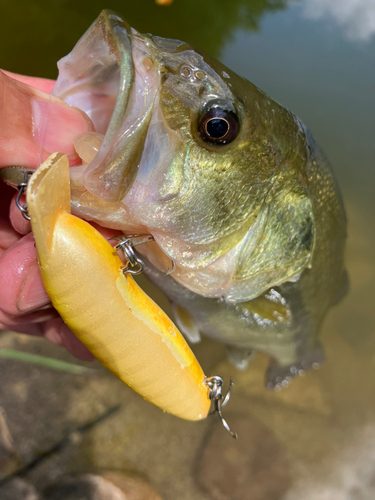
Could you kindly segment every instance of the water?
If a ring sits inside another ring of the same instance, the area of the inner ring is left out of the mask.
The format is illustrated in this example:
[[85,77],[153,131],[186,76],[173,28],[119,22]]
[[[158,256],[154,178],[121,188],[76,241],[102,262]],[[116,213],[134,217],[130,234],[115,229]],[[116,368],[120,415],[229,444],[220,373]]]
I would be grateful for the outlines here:
[[[62,406],[59,418],[53,416],[48,397],[42,398],[38,418],[50,420],[52,429],[80,420],[80,401],[85,400],[88,408],[95,408],[89,390],[103,406],[126,399],[126,407],[112,422],[91,432],[67,458],[56,458],[61,470],[65,471],[82,465],[130,470],[146,475],[156,486],[164,499],[267,500],[344,500],[373,499],[375,495],[375,352],[374,264],[375,118],[375,4],[373,0],[310,0],[285,2],[281,0],[177,0],[169,7],[158,7],[151,0],[92,2],[18,0],[0,5],[0,67],[17,72],[52,78],[56,76],[56,60],[67,53],[104,6],[119,11],[137,30],[189,41],[217,57],[232,69],[250,80],[301,118],[311,130],[329,157],[343,194],[348,217],[348,237],[346,259],[351,285],[350,294],[329,313],[320,334],[328,358],[321,370],[309,372],[281,393],[266,392],[263,387],[263,375],[267,360],[259,355],[246,373],[233,372],[224,359],[221,347],[208,341],[197,347],[197,354],[208,372],[232,374],[236,381],[235,392],[227,413],[228,419],[240,436],[239,442],[232,441],[213,421],[195,426],[161,414],[111,379],[91,381],[81,385],[68,378],[71,389],[64,396],[70,403]],[[42,487],[45,478],[57,476],[52,464],[43,464],[29,474],[29,480]],[[30,437],[22,420],[14,429],[14,440],[20,443],[21,455]],[[15,392],[7,405],[34,410],[26,395],[22,405]],[[30,456],[38,450],[48,430],[43,428],[31,449]],[[58,381],[52,390],[58,402],[63,390]],[[8,382],[22,384],[22,379],[13,380],[11,370]],[[6,342],[28,342],[19,336]],[[37,342],[35,349],[53,349]],[[36,377],[34,391],[42,382]]]

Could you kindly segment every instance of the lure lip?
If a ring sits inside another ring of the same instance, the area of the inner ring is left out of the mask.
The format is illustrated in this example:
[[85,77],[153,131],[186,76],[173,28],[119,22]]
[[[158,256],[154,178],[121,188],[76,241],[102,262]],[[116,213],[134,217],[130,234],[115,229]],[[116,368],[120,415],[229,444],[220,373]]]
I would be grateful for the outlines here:
[[70,213],[69,162],[65,155],[57,153],[53,155],[37,170],[28,183],[27,199],[43,283],[55,308],[72,331],[101,362],[121,380],[147,400],[165,411],[187,420],[201,420],[207,416],[210,405],[204,372],[182,335],[164,312],[141,289],[129,275],[123,273],[123,263],[113,247],[93,226]]
[[[237,434],[231,430],[221,411],[229,400],[233,383],[232,378],[226,395],[222,394],[223,379],[218,376],[206,377],[184,338],[173,323],[124,271],[121,261],[109,243],[88,223],[72,215],[70,211],[70,190],[69,163],[67,157],[60,153],[55,153],[48,158],[26,184],[32,224],[43,281],[54,305],[66,323],[95,356],[119,378],[148,400],[164,410],[187,420],[200,420],[208,415],[211,402],[223,426],[237,440]],[[133,334],[125,340],[124,336],[107,332],[116,331],[117,321],[103,321],[103,314],[95,315],[86,300],[84,309],[72,290],[80,295],[95,283],[97,290],[106,290],[104,297],[110,296],[111,309],[119,314],[121,325],[126,324]],[[122,360],[127,350],[131,367],[136,353],[136,360],[143,360],[146,377],[138,367],[133,374]],[[170,398],[170,381],[165,382],[165,368],[184,391]],[[74,276],[85,276],[79,288],[76,284],[72,287],[71,267],[75,269]],[[150,235],[132,236],[136,245],[152,240]],[[163,384],[162,390],[151,385],[153,376]],[[94,269],[99,276],[99,282],[88,278]],[[131,249],[132,243],[128,236],[120,245],[129,244]],[[155,365],[155,356],[162,356]],[[149,353],[142,350],[146,343]]]

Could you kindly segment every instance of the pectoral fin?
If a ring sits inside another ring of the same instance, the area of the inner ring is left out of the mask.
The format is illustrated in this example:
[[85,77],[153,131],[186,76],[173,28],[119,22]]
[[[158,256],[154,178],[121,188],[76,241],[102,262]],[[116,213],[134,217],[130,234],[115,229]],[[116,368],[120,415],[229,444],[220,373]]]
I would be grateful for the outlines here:
[[226,352],[228,360],[231,364],[235,366],[238,370],[243,371],[247,369],[249,365],[256,356],[256,351],[251,349],[243,348],[235,346],[228,345],[226,348]]
[[310,265],[314,244],[314,221],[312,211],[312,204],[307,192],[301,188],[293,193],[286,193],[282,190],[275,194],[263,207],[256,222],[244,238],[230,289],[226,294],[226,299],[232,301],[243,301],[253,299],[268,289],[294,278]]
[[302,355],[298,356],[296,362],[290,365],[281,365],[275,360],[269,364],[266,374],[266,387],[269,389],[279,390],[284,387],[288,386],[291,379],[297,376],[304,376],[306,371],[312,368],[317,370],[325,360],[324,350],[320,343],[316,342],[312,347]]
[[190,343],[199,343],[201,340],[200,332],[198,326],[194,317],[184,308],[178,305],[171,303],[172,310],[176,323],[178,327]]

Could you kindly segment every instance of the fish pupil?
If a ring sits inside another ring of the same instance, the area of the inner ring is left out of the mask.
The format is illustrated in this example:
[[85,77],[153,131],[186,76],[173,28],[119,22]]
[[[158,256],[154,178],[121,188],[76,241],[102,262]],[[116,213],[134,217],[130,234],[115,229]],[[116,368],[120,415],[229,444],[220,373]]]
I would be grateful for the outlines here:
[[237,136],[239,129],[239,117],[233,104],[229,101],[221,99],[215,99],[206,104],[202,111],[197,124],[197,130],[200,137],[204,142],[219,145],[224,145],[233,141]]
[[207,134],[211,137],[215,139],[220,139],[224,137],[225,137],[229,130],[229,124],[225,119],[221,118],[212,118],[207,122],[206,127]]

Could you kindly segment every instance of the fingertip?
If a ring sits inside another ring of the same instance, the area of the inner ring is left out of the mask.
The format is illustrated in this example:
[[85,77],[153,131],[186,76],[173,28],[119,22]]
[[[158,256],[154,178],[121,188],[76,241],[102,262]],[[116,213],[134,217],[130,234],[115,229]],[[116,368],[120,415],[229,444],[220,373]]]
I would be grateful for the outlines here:
[[34,240],[31,233],[22,238],[4,252],[0,259],[0,302],[2,310],[11,315],[18,315],[24,313],[18,309],[17,304],[18,297],[23,283],[26,279],[30,268],[36,261],[36,251],[34,245]]
[[61,346],[63,345],[63,340],[60,332],[61,328],[62,322],[61,318],[58,318],[47,321],[44,327],[44,336],[51,342]]
[[[20,210],[16,204],[17,193],[15,193],[9,207],[9,217],[12,225],[15,230],[18,234],[25,235],[31,232],[31,225],[29,221],[24,218]],[[20,198],[20,205],[23,206],[26,204],[26,198],[23,194]]]
[[94,129],[93,125],[89,117],[82,111],[47,93],[43,92],[19,79],[17,80],[0,71],[0,108],[2,112],[0,123],[0,166],[21,165],[30,168],[35,168],[47,157],[52,153],[58,151],[64,153],[69,157],[71,165],[75,165],[79,159],[74,149],[73,142],[75,136]]
[[32,106],[33,124],[33,136],[36,143],[48,154],[58,151],[66,154],[73,162],[79,158],[75,150],[73,143],[75,137],[93,129],[92,123],[88,116],[82,111],[61,101],[56,98],[52,99],[47,95],[42,94],[34,96],[31,101]]

